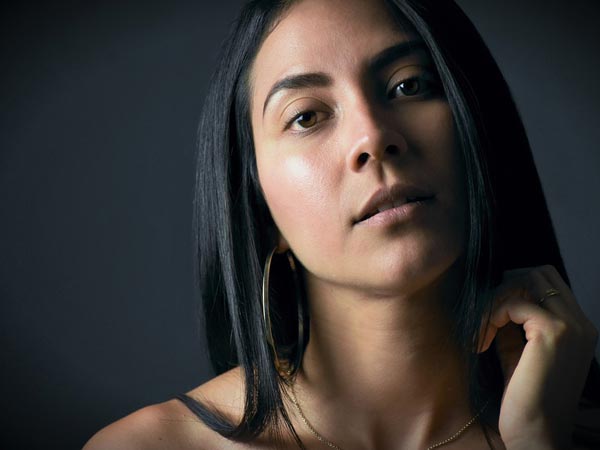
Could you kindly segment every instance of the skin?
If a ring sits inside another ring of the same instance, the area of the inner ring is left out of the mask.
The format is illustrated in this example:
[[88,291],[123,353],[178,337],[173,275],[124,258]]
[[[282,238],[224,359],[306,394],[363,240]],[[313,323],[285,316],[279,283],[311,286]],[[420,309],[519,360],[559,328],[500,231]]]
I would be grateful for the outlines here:
[[[357,20],[352,9],[335,4],[306,1],[297,5],[267,38],[257,56],[251,74],[252,94],[252,123],[260,183],[274,219],[283,238],[281,250],[290,246],[310,275],[309,286],[321,289],[325,287],[386,299],[399,293],[413,294],[434,281],[456,260],[463,247],[465,205],[460,154],[455,150],[452,116],[447,102],[438,95],[425,95],[436,90],[426,80],[435,76],[428,55],[423,51],[394,62],[377,73],[370,73],[369,60],[386,48],[417,37],[407,33],[401,33],[382,10],[373,11],[365,4],[356,7],[371,12],[367,20]],[[366,227],[353,227],[353,219],[374,191],[399,181],[419,185],[436,194],[436,207],[431,210],[424,226],[406,226],[374,232]],[[281,78],[307,72],[323,72],[332,78],[332,86],[281,91],[271,99],[263,115],[264,100],[271,86]],[[422,93],[410,97],[397,90],[395,99],[385,98],[399,82],[415,76],[423,79]],[[288,126],[285,122],[301,111],[314,115]],[[352,33],[369,37],[363,41],[347,40]],[[290,208],[290,197],[300,202]],[[316,122],[310,127],[302,126],[308,122]]]
[[[415,33],[394,23],[379,0],[302,0],[290,8],[266,38],[257,55],[250,74],[252,126],[260,184],[279,233],[278,252],[291,250],[305,269],[311,321],[310,340],[295,389],[305,415],[319,433],[345,450],[392,449],[423,449],[456,433],[473,415],[467,400],[466,372],[458,353],[448,338],[451,324],[443,307],[456,295],[461,277],[465,241],[466,205],[464,175],[449,104],[435,87],[435,77],[427,52],[416,52],[375,70],[370,63],[382,50],[417,37]],[[489,405],[482,416],[497,427],[493,439],[497,449],[567,449],[581,391],[599,335],[577,303],[570,289],[552,265],[507,271],[496,291],[490,326],[481,330],[480,352],[486,351],[495,338],[506,385],[501,405]],[[145,407],[99,431],[86,445],[85,450],[116,449],[241,449],[249,446],[226,440],[205,426],[178,400]],[[385,227],[357,226],[353,220],[375,189],[397,182],[409,182],[429,188],[436,198],[413,219]],[[244,401],[244,379],[238,367],[190,391],[188,395],[214,405],[233,422],[240,422]],[[264,105],[272,86],[284,77],[310,71],[328,75],[329,84],[279,91]],[[473,450],[489,448],[479,427],[473,426],[443,449]],[[293,424],[308,449],[326,448],[306,428],[290,403],[286,404]],[[248,447],[259,449],[275,448],[267,436],[261,436]],[[536,304],[549,288],[560,291],[540,305]],[[399,87],[400,82],[416,77],[421,81],[420,90],[409,83]],[[525,329],[526,342],[518,332]]]
[[[409,28],[399,29],[380,2],[305,0],[293,6],[262,44],[251,73],[252,123],[260,183],[280,236],[279,251],[291,249],[305,269],[311,316],[311,337],[296,388],[305,414],[323,435],[344,449],[424,448],[451,435],[473,416],[467,405],[464,366],[447,338],[450,326],[441,306],[455,295],[460,280],[465,228],[464,176],[449,105],[441,95],[427,95],[427,87],[411,96],[392,89],[403,79],[429,76],[431,62],[423,51],[394,61],[377,72],[368,63],[384,49],[417,37]],[[552,267],[536,267],[506,273],[490,328],[486,333],[484,350],[502,326],[513,323],[498,336],[508,383],[497,424],[505,444],[511,448],[536,445],[540,448],[567,448],[573,422],[554,411],[574,413],[598,334],[578,306],[569,288]],[[363,227],[352,224],[357,212],[374,190],[398,181],[425,185],[437,195],[420,219],[389,227]],[[263,105],[273,84],[288,75],[318,72],[329,76],[329,84],[279,91]],[[456,444],[461,448],[486,448],[475,427]],[[551,299],[548,310],[534,304],[552,286],[562,292]],[[528,345],[516,339],[515,324],[524,325]],[[569,394],[551,404],[554,388]],[[568,349],[578,348],[579,361],[573,362]],[[568,366],[572,379],[556,368]]]
[[[380,4],[369,2],[304,1],[296,4],[270,34],[259,51],[251,71],[253,132],[259,178],[266,200],[281,236],[279,250],[291,249],[305,269],[311,319],[311,337],[296,388],[306,414],[328,438],[344,449],[395,448],[423,448],[449,437],[470,419],[464,371],[456,351],[447,340],[450,324],[439,305],[456,292],[460,278],[460,259],[464,247],[465,213],[464,178],[449,105],[435,85],[431,61],[424,50],[393,61],[376,72],[369,62],[384,50],[417,37],[413,32],[400,30]],[[437,196],[419,219],[388,227],[357,226],[352,221],[373,192],[398,181],[424,186]],[[324,73],[332,80],[328,85],[280,91],[263,106],[272,85],[286,76],[312,72]],[[396,85],[412,77],[419,77],[423,87],[414,95],[407,95]],[[289,123],[298,113],[308,114]]]

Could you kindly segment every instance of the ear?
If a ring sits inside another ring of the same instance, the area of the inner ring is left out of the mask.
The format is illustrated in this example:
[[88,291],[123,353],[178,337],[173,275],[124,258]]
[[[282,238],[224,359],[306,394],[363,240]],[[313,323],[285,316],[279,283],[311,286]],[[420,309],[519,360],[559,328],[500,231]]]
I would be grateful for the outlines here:
[[286,239],[282,234],[271,216],[269,215],[267,227],[267,241],[270,242],[277,241],[277,246],[276,253],[281,254],[285,252],[290,249],[290,246]]
[[276,253],[283,253],[290,249],[290,246],[285,237],[278,231],[277,233],[278,235],[278,243]]

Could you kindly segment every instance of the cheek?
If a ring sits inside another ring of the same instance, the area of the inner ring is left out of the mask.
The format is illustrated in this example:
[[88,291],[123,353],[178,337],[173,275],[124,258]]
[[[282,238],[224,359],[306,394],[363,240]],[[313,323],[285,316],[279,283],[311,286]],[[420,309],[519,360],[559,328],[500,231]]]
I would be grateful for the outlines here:
[[452,226],[457,245],[464,240],[465,236],[467,220],[467,209],[466,180],[464,174],[464,163],[461,149],[456,137],[455,126],[449,106],[438,110],[435,119],[431,123],[429,133],[429,147],[431,151],[430,158],[435,167],[435,172],[439,174],[441,191],[439,195],[443,205],[447,208],[446,213],[448,224]]
[[286,157],[258,158],[259,179],[268,205],[277,227],[300,259],[303,257],[295,251],[308,249],[312,246],[323,245],[330,247],[334,246],[335,236],[333,228],[334,222],[331,218],[338,215],[337,206],[335,200],[335,180],[331,172],[331,168],[326,165],[325,161],[318,159],[311,159],[304,155],[291,155]]
[[456,155],[454,126],[452,114],[449,105],[444,101],[439,101],[425,105],[419,114],[414,114],[412,118],[414,122],[412,128],[414,130],[413,137],[417,140],[416,147],[423,150],[431,161],[445,164],[453,160]]
[[448,200],[448,204],[463,203],[463,191],[465,187],[464,172],[462,153],[457,141],[453,117],[449,106],[444,100],[434,103],[430,103],[418,114],[413,115],[413,122],[411,137],[411,143],[427,162],[432,172],[438,179],[435,183],[443,190],[439,193]]
[[435,178],[434,183],[438,190],[439,207],[443,210],[444,225],[456,238],[460,234],[464,234],[467,213],[466,184],[462,151],[458,142],[452,113],[447,101],[435,101],[425,102],[421,105],[412,109],[412,114],[404,118],[410,125],[407,129],[407,139],[418,157],[422,159],[430,176]]

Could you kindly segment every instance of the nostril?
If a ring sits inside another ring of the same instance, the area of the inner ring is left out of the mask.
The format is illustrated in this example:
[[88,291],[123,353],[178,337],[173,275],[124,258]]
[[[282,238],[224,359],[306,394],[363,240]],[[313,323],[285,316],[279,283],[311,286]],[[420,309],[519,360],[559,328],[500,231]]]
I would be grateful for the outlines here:
[[359,164],[364,164],[368,160],[369,156],[368,154],[363,152],[359,155],[358,160]]

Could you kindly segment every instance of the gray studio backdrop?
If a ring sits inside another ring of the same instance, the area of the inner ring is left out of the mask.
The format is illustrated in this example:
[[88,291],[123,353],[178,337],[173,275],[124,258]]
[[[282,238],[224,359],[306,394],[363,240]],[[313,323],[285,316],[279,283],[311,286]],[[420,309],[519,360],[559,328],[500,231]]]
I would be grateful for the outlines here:
[[[197,317],[197,294],[192,281],[191,211],[196,123],[217,48],[238,8],[238,1],[204,2],[123,2],[102,3],[87,2],[4,5],[0,18],[2,32],[0,118],[0,310],[2,414],[0,448],[79,448],[97,429],[145,405],[164,401],[211,378]],[[597,1],[459,0],[485,37],[511,86],[526,125],[574,291],[587,314],[600,326],[598,259],[600,252],[599,152],[600,80],[600,15]]]

